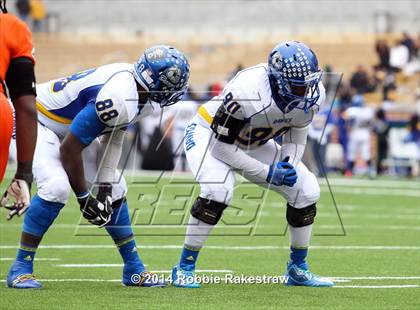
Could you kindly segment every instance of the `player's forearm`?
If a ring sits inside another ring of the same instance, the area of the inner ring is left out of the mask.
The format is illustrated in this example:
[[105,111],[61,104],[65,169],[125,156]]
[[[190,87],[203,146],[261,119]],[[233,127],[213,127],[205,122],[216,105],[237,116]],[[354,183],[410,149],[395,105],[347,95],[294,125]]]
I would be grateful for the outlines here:
[[308,130],[309,132],[309,126],[299,128],[292,128],[284,135],[283,139],[283,143],[281,149],[281,157],[282,159],[289,156],[289,161],[295,168],[299,164],[302,158],[304,153],[307,140]]
[[101,138],[100,145],[100,156],[101,160],[98,164],[99,169],[97,178],[97,182],[102,183],[112,183],[114,180],[114,176],[121,156],[124,136],[126,132],[121,130],[116,129],[111,133],[105,135]]
[[300,162],[303,156],[305,149],[305,145],[292,143],[287,143],[282,145],[281,150],[281,154],[280,158],[282,159],[288,157],[289,157],[289,163],[293,165],[293,167],[296,167]]
[[84,145],[77,140],[78,139],[71,134],[68,134],[63,141],[60,147],[60,156],[63,167],[67,174],[71,186],[76,195],[87,192],[87,187],[85,179],[83,163],[82,152]]
[[32,179],[32,164],[37,138],[37,113],[35,105],[35,96],[31,95],[26,95],[15,98],[13,101],[16,115],[16,135],[17,157],[18,162],[17,173],[17,177],[23,179]]
[[269,169],[269,165],[267,165],[255,159],[248,155],[241,149],[234,145],[221,142],[216,140],[211,147],[211,154],[216,158],[224,162],[235,169],[243,171],[248,175],[255,176],[259,178],[263,181],[265,181],[267,177]]

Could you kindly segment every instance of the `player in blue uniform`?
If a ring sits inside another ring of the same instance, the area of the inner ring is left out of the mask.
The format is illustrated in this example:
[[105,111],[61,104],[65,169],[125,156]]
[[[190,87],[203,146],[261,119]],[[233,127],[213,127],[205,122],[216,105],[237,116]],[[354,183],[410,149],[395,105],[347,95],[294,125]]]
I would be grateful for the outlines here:
[[[189,65],[185,56],[173,47],[159,45],[146,50],[135,64],[111,64],[75,74],[69,77],[51,81],[38,86],[37,106],[39,119],[38,132],[38,140],[34,160],[34,173],[38,191],[32,200],[24,219],[22,235],[16,259],[10,269],[7,278],[7,287],[18,288],[40,288],[41,284],[33,277],[33,261],[39,243],[67,201],[71,187],[77,197],[83,216],[91,223],[105,228],[116,244],[124,262],[122,282],[128,286],[161,286],[166,284],[148,275],[136,249],[136,245],[131,227],[127,202],[125,198],[127,189],[124,179],[116,174],[117,165],[120,157],[124,132],[128,125],[151,113],[156,109],[173,104],[180,100],[186,91],[189,77]],[[91,188],[97,189],[96,197],[92,193]]]

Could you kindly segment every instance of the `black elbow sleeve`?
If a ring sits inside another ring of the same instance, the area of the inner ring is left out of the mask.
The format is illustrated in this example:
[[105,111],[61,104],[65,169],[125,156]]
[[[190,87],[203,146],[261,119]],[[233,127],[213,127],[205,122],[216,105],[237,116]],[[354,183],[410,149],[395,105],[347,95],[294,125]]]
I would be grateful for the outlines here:
[[36,82],[35,78],[34,65],[32,61],[28,58],[24,57],[20,57],[11,60],[6,75],[6,84],[9,91],[10,96],[12,100],[18,97],[26,95],[32,95],[36,96]]

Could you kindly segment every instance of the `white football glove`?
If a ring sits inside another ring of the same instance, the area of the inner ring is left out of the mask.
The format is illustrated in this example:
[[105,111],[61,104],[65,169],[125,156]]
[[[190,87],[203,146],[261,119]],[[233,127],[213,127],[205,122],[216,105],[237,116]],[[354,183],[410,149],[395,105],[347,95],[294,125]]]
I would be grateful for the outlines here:
[[6,191],[3,195],[1,199],[0,206],[5,208],[9,210],[6,219],[10,220],[16,215],[20,216],[27,211],[30,203],[30,189],[29,185],[26,181],[19,179],[13,179]]

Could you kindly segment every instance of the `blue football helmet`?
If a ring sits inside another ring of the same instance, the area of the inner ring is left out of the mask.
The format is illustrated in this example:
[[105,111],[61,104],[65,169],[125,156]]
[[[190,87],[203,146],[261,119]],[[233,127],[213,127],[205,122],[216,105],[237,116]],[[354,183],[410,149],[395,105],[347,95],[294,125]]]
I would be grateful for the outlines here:
[[301,109],[307,112],[315,105],[320,96],[320,90],[318,84],[322,76],[322,72],[318,67],[318,61],[316,55],[309,47],[302,43],[297,41],[287,41],[276,46],[269,55],[268,62],[269,80],[275,102],[284,112],[288,112],[295,108]]
[[137,82],[148,92],[150,100],[157,102],[162,107],[168,106],[174,104],[180,100],[186,92],[188,87],[189,71],[189,64],[185,55],[173,47],[164,45],[157,45],[147,49],[134,65],[134,76]]

